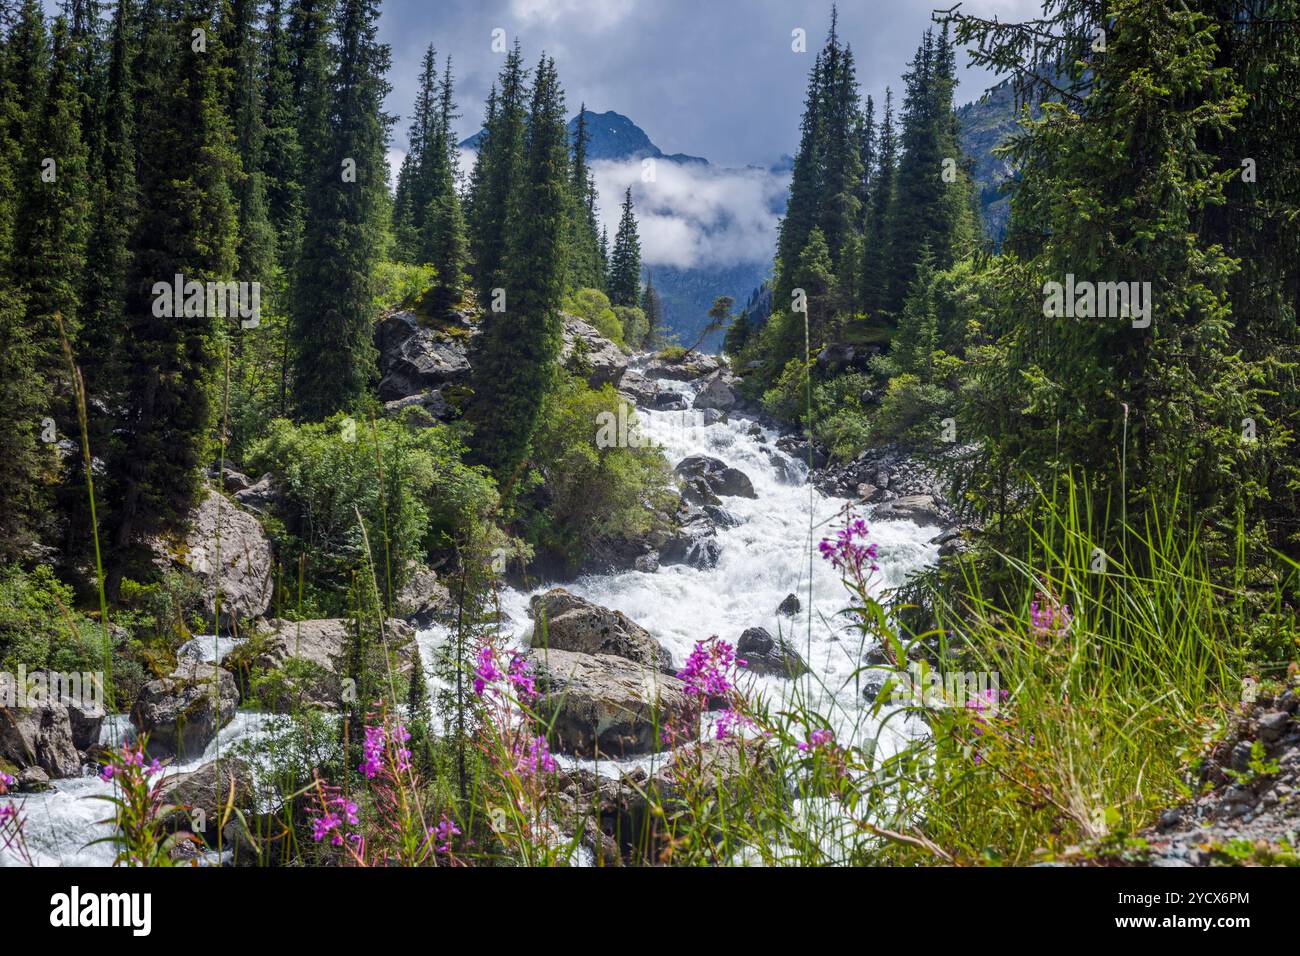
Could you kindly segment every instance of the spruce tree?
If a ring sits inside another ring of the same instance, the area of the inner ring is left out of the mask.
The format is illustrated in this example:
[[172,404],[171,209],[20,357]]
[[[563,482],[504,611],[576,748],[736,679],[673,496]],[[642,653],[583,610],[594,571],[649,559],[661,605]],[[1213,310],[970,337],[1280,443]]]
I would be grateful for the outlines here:
[[894,184],[897,159],[891,91],[887,89],[884,111],[877,139],[877,163],[871,182],[863,236],[863,257],[859,282],[861,308],[874,328],[889,328],[885,312],[890,298],[889,281],[890,275],[889,214],[894,202]]
[[234,185],[237,207],[238,237],[238,277],[245,281],[268,282],[277,257],[275,232],[270,222],[263,167],[267,132],[263,112],[261,48],[257,28],[257,0],[229,0],[228,14],[223,24],[223,46],[226,57],[228,89],[226,111],[233,124],[236,149],[241,161],[241,171]]
[[653,276],[648,274],[646,284],[642,296],[641,307],[645,316],[647,332],[642,346],[646,348],[656,348],[662,336],[663,315],[662,310],[662,300],[653,285]]
[[264,123],[265,131],[262,153],[262,167],[268,220],[276,232],[277,261],[283,277],[291,277],[295,270],[303,216],[302,178],[303,156],[299,142],[299,129],[291,44],[284,25],[284,0],[269,0],[264,17],[262,56],[261,54]]
[[506,229],[512,198],[520,187],[525,136],[526,90],[527,71],[523,67],[521,48],[517,41],[507,57],[499,78],[499,87],[490,99],[472,184],[468,229],[470,249],[475,266],[475,283],[480,303],[488,305],[492,289],[503,287],[506,263],[505,258],[509,235]]
[[[129,562],[148,557],[133,550],[149,536],[180,529],[197,495],[200,465],[211,426],[210,385],[219,358],[217,320],[201,309],[183,309],[181,315],[160,314],[153,291],[154,283],[172,283],[174,275],[202,283],[231,279],[236,267],[236,205],[231,186],[240,168],[224,106],[223,54],[216,19],[216,0],[191,4],[176,18],[152,5],[144,10],[142,46],[134,65],[138,108],[136,129],[148,131],[149,147],[137,153],[139,209],[132,242],[133,263],[127,285],[123,356],[123,398],[109,464],[112,531],[110,586],[114,590]],[[204,30],[206,50],[195,49],[194,30]]]
[[587,147],[589,140],[586,109],[584,103],[580,108],[573,136],[572,152],[570,232],[569,244],[571,265],[569,279],[570,288],[591,288],[604,289],[605,273],[597,227],[596,188],[587,160]]
[[474,426],[473,451],[478,460],[492,469],[505,495],[509,495],[526,458],[544,399],[553,385],[561,343],[562,321],[558,310],[564,289],[564,244],[569,207],[568,156],[563,97],[552,60],[543,56],[535,72],[525,148],[525,161],[519,193],[511,206],[506,232],[511,242],[504,260],[506,311],[487,313],[473,363],[473,401],[469,411]]
[[609,267],[608,293],[611,304],[615,306],[634,306],[638,304],[640,288],[640,245],[630,186],[626,191]]
[[378,8],[376,0],[342,0],[337,51],[338,69],[333,79],[328,137],[315,156],[315,173],[306,195],[306,216],[293,314],[295,357],[294,395],[299,418],[319,422],[335,412],[356,407],[367,395],[377,372],[373,334],[374,271],[382,252],[387,191],[386,156],[390,119],[383,111],[383,101],[390,88],[385,78],[390,59],[389,48],[376,39]]

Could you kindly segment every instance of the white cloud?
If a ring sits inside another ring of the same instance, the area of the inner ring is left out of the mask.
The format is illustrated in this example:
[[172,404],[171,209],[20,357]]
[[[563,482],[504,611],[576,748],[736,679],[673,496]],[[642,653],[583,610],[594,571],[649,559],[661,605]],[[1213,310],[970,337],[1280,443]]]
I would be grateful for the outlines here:
[[525,21],[538,21],[551,24],[563,19],[571,19],[585,28],[606,29],[619,23],[633,11],[633,0],[511,0],[510,7],[511,13]]
[[769,261],[775,249],[777,228],[788,185],[788,174],[759,169],[724,169],[698,164],[682,164],[661,159],[655,162],[653,181],[643,182],[641,160],[593,162],[592,169],[597,185],[602,223],[608,228],[611,244],[616,233],[625,189],[631,185],[641,245],[642,261],[645,266],[709,267]]

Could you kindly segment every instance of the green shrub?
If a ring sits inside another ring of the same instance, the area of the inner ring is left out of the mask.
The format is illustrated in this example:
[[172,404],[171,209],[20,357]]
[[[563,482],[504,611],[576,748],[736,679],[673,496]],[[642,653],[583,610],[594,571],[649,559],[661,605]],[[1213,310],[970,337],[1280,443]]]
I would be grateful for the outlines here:
[[[414,428],[388,419],[362,423],[338,414],[324,423],[297,425],[284,420],[273,421],[266,436],[252,445],[248,456],[256,470],[276,473],[288,498],[284,513],[268,524],[279,558],[293,580],[299,561],[303,561],[307,603],[313,610],[334,613],[347,611],[346,595],[351,573],[367,566],[365,543],[368,536],[380,589],[391,595],[404,584],[409,562],[423,561],[432,549],[442,548],[477,529],[494,502],[493,482],[481,472],[461,463],[463,448],[446,427]],[[357,520],[358,510],[364,523],[365,535]]]
[[813,399],[815,411],[813,429],[815,437],[830,450],[834,457],[843,461],[851,460],[870,444],[871,430],[867,407],[873,382],[870,376],[859,372],[850,372],[814,386]]
[[[668,465],[657,448],[647,447],[599,447],[596,439],[603,423],[618,422],[619,405],[626,402],[611,385],[594,391],[578,378],[570,378],[548,398],[533,446],[534,473],[530,477],[531,489],[542,493],[528,496],[545,504],[532,507],[526,518],[531,542],[577,565],[599,541],[640,535],[650,530],[655,519],[646,502],[663,508],[669,476]],[[629,422],[636,419],[631,407],[626,412]]]
[[577,290],[564,298],[562,308],[593,327],[604,336],[626,350],[623,325],[606,295],[597,289],[584,288]]

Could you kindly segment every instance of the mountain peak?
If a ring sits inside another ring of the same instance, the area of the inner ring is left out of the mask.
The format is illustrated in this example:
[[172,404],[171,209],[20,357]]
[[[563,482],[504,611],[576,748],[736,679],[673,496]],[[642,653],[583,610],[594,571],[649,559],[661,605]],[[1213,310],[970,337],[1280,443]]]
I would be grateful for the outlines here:
[[[588,135],[587,155],[590,160],[606,160],[615,161],[651,158],[662,159],[682,163],[709,164],[705,158],[684,154],[665,154],[636,123],[626,116],[613,110],[604,112],[587,111],[586,116]],[[481,131],[459,143],[462,148],[475,149],[483,135]],[[577,125],[577,115],[566,124],[571,142],[576,133]]]

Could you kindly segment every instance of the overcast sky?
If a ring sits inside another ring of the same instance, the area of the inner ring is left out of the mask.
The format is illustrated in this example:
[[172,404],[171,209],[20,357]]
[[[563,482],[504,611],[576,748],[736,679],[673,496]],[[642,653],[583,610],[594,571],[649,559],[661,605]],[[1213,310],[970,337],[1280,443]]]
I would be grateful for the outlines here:
[[[533,65],[543,50],[555,58],[571,115],[583,101],[593,111],[613,110],[632,118],[665,153],[687,152],[726,166],[765,165],[794,150],[808,72],[830,24],[830,0],[415,0],[385,0],[379,32],[393,50],[391,111],[403,117],[394,132],[394,152],[403,153],[420,57],[430,42],[440,58],[452,54],[462,137],[472,134],[481,124],[484,100],[504,57],[491,49],[494,28],[521,40],[526,62]],[[888,84],[899,90],[900,77],[936,7],[951,5],[933,0],[851,0],[840,4],[840,35],[853,46],[862,93],[880,97]],[[1013,20],[1037,14],[1039,0],[965,0],[964,10]],[[965,69],[967,58],[961,54],[959,103],[976,98],[992,81],[988,75]],[[808,53],[791,52],[791,30],[805,29]]]

